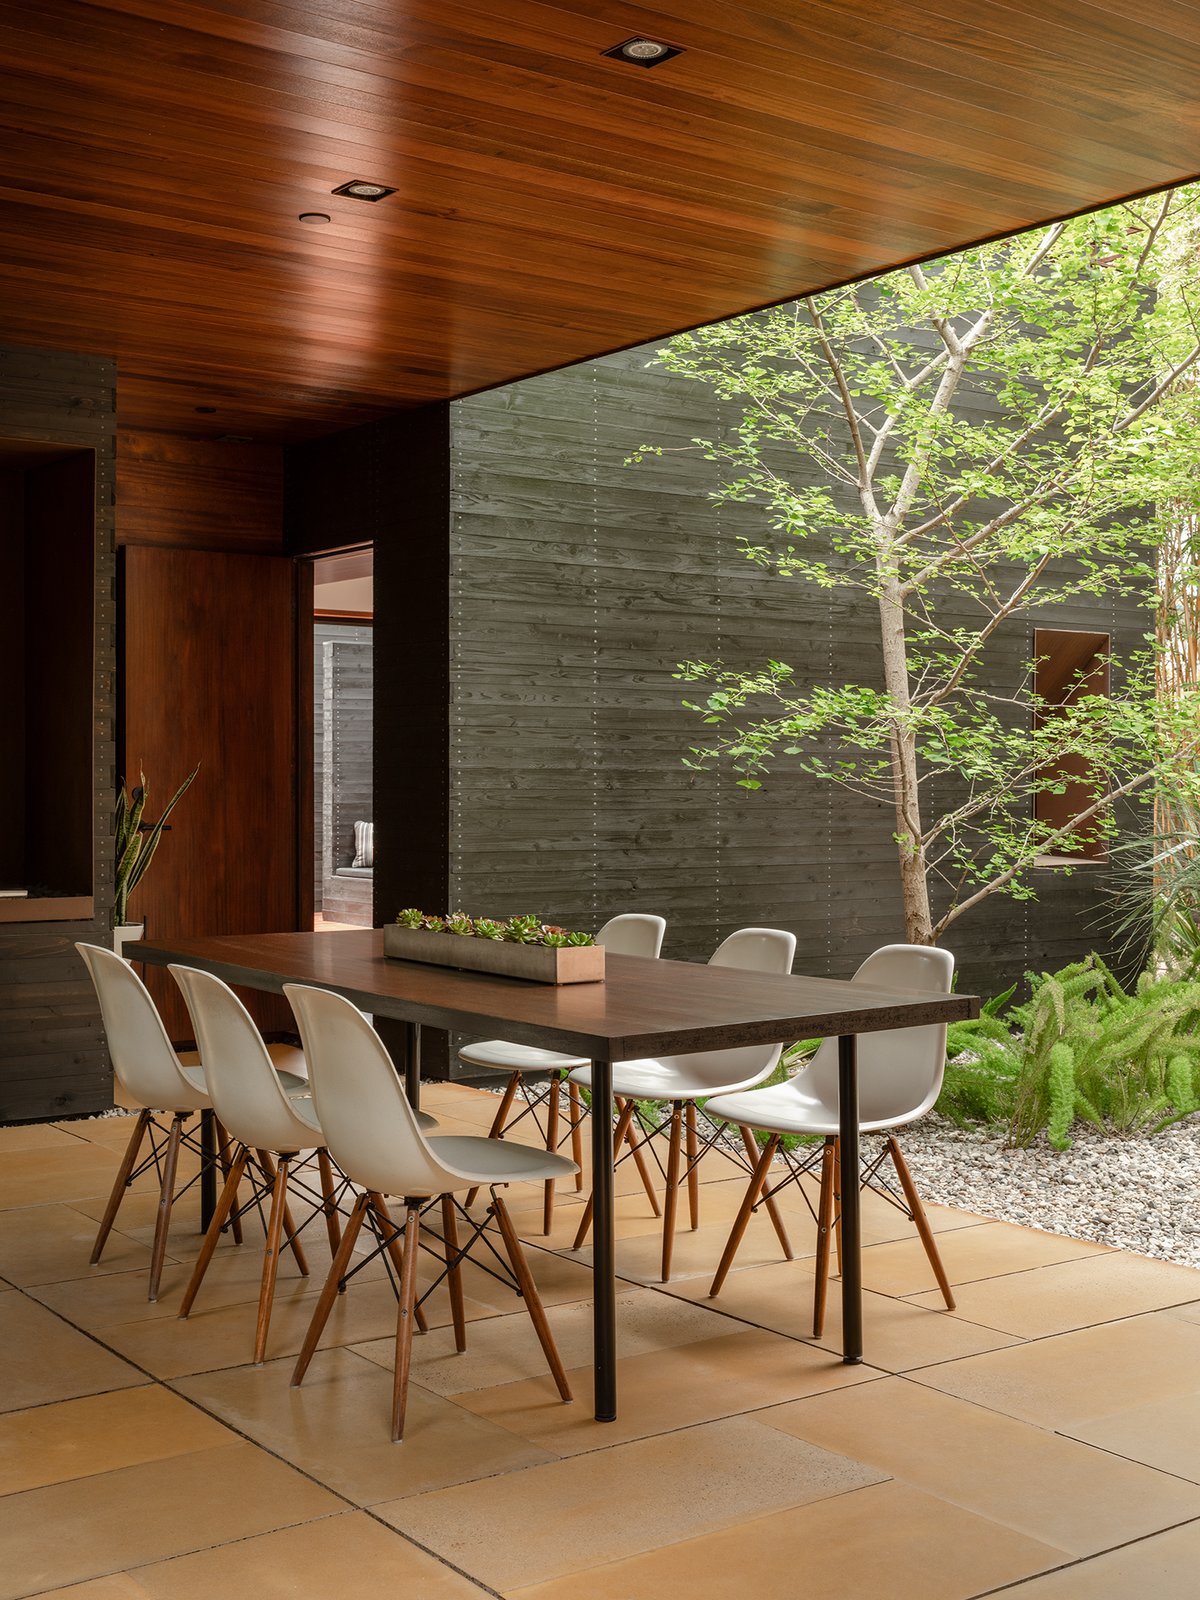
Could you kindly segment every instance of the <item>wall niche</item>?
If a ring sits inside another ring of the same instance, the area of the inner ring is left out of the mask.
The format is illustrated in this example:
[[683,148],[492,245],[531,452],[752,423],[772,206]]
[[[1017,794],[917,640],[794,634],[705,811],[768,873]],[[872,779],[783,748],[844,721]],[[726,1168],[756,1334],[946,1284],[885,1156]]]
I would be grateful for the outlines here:
[[94,788],[93,732],[96,457],[94,449],[57,443],[0,438],[0,681],[5,687],[5,712],[0,723],[0,922],[88,920],[94,915]]

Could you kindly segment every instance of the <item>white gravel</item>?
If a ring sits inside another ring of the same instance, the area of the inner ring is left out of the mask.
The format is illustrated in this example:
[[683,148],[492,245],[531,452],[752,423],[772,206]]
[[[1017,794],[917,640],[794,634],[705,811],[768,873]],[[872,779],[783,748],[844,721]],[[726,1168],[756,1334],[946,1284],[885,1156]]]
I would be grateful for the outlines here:
[[973,1212],[1194,1267],[1200,1267],[1200,1117],[1150,1137],[1113,1137],[1086,1127],[1073,1133],[1074,1145],[1066,1153],[1053,1150],[1043,1139],[1029,1149],[1011,1149],[995,1133],[962,1131],[941,1117],[931,1115],[900,1133],[901,1145],[923,1199]]

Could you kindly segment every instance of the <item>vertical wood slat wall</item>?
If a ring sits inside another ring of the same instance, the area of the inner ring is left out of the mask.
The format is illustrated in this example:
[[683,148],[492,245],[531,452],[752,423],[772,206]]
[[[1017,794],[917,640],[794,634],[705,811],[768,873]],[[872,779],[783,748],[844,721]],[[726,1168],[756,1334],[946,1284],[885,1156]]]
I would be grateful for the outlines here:
[[[594,927],[618,910],[651,909],[668,918],[667,956],[701,960],[737,926],[758,923],[792,928],[798,936],[797,970],[842,977],[878,944],[904,939],[890,809],[848,796],[778,763],[762,791],[744,791],[730,770],[690,772],[681,759],[704,730],[681,703],[691,692],[671,674],[687,658],[754,664],[773,657],[793,665],[800,683],[872,681],[878,674],[877,624],[870,600],[770,576],[740,555],[735,535],[753,531],[758,513],[747,507],[716,507],[706,498],[714,470],[689,443],[721,425],[721,404],[699,386],[651,367],[652,350],[643,348],[456,402],[452,409],[450,903],[485,915],[531,910],[568,925]],[[1072,874],[1037,872],[1035,903],[996,899],[963,918],[946,942],[959,956],[962,988],[997,993],[1029,968],[1052,968],[1109,942],[1105,916],[1107,869],[1089,867]],[[1124,598],[1038,611],[1012,630],[989,656],[989,669],[1015,690],[1035,625],[1107,630],[1117,657],[1139,646],[1148,614],[1137,601]],[[666,446],[666,455],[631,467],[625,460],[643,442]]]
[[[94,667],[91,764],[93,917],[88,921],[0,924],[0,1122],[99,1110],[111,1103],[111,1077],[94,992],[73,944],[78,940],[108,944],[113,885],[109,824],[115,772],[116,617],[114,531],[115,365],[103,358],[41,350],[0,348],[0,438],[48,442],[95,451]],[[55,640],[46,637],[39,647],[52,652]]]

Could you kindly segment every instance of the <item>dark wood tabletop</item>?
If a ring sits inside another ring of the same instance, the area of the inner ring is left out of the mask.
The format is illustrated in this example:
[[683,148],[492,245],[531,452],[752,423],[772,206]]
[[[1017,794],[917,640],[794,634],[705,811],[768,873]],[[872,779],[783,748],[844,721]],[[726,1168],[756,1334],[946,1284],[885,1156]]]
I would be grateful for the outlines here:
[[309,983],[341,993],[366,1011],[435,1027],[471,1030],[483,1024],[513,1041],[610,1061],[822,1036],[868,1033],[890,1028],[967,1019],[979,1015],[978,997],[862,989],[843,980],[763,974],[739,969],[608,954],[605,982],[554,986],[387,959],[383,954],[381,929],[172,939],[128,945],[130,958],[161,965],[171,962],[200,965],[233,984],[279,991],[286,982]]

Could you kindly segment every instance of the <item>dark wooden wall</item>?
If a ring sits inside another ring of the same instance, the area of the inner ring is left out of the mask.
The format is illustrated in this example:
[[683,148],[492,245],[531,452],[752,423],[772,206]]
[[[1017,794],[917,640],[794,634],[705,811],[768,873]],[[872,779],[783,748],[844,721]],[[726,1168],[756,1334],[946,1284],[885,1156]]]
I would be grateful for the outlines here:
[[282,550],[283,451],[278,447],[251,442],[200,439],[163,433],[139,433],[121,430],[117,461],[118,543],[276,554]]
[[[869,600],[771,577],[745,560],[735,546],[738,531],[753,533],[757,511],[709,502],[712,467],[687,445],[721,426],[722,404],[701,387],[655,369],[645,348],[457,402],[453,408],[453,521],[451,541],[450,904],[486,914],[530,909],[562,923],[592,927],[622,909],[656,910],[668,919],[665,954],[701,960],[735,927],[755,923],[786,926],[798,935],[797,970],[844,976],[876,945],[904,938],[890,809],[853,799],[778,762],[762,791],[746,792],[729,769],[692,773],[681,762],[702,726],[681,704],[689,689],[671,676],[685,657],[754,664],[772,657],[791,663],[801,683],[878,681],[877,622]],[[1073,875],[1039,870],[1036,902],[995,899],[962,919],[946,942],[959,956],[962,986],[995,993],[1029,968],[1054,967],[1106,942],[1103,868],[1084,867]],[[1117,656],[1139,646],[1148,614],[1133,600],[1115,599],[1032,614],[998,643],[989,660],[998,681],[1016,686],[1035,625],[1108,630]],[[643,441],[667,446],[667,456],[633,468],[625,460]]]
[[[376,924],[392,919],[401,905],[444,905],[448,894],[450,627],[450,500],[449,405],[420,408],[285,451],[285,537],[290,553],[312,555],[369,544],[374,546],[374,755],[372,779],[375,828],[374,915]],[[446,1063],[445,1037],[427,1030],[423,1048],[426,1069],[440,1071]],[[399,1044],[395,1029],[381,1029],[393,1049]]]
[[[91,663],[85,668],[92,707],[90,748],[83,753],[90,807],[92,918],[84,921],[0,924],[0,1122],[98,1110],[111,1102],[111,1077],[93,990],[73,946],[76,940],[106,943],[112,899],[112,869],[108,830],[114,770],[116,629],[114,539],[115,368],[110,360],[31,349],[0,349],[0,438],[52,443],[94,451],[94,581],[86,597],[94,638]],[[45,650],[54,650],[54,639],[45,639]]]

